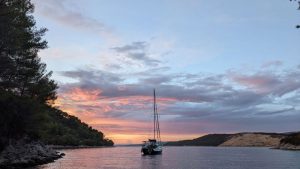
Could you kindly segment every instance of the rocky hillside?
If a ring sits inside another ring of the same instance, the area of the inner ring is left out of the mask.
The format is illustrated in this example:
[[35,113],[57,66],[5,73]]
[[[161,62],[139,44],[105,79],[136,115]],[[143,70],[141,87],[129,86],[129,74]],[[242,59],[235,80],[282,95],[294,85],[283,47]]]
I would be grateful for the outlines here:
[[165,143],[166,146],[217,146],[221,144],[226,141],[232,137],[232,134],[209,134],[192,140],[185,140],[170,142]]
[[266,133],[240,133],[238,134],[234,134],[231,138],[219,145],[220,146],[242,147],[253,147],[251,146],[258,147],[274,147],[278,145],[279,145],[281,139],[284,138],[284,135],[280,134]]
[[172,142],[168,142],[164,145],[169,146],[218,146],[239,147],[276,147],[284,149],[291,149],[291,148],[295,149],[300,146],[300,133],[261,133],[255,132],[257,133],[251,132],[253,133],[247,133],[225,134],[210,134],[191,140],[185,140]]

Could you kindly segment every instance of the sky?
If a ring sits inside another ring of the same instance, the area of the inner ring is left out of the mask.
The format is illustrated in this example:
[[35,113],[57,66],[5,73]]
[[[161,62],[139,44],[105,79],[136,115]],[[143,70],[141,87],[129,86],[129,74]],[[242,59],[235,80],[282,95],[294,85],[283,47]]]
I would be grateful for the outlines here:
[[156,89],[161,132],[163,141],[177,140],[194,138],[210,133],[261,132],[287,132],[300,130],[300,60],[299,54],[300,30],[294,27],[300,22],[300,13],[297,9],[297,4],[286,0],[254,0],[250,1],[232,0],[153,0],[149,1],[131,0],[33,0],[35,7],[34,16],[37,22],[37,27],[46,27],[48,31],[45,36],[49,47],[38,53],[49,70],[53,71],[53,77],[59,85],[58,98],[55,105],[101,131],[117,144],[134,144],[152,137],[153,101],[153,89]]

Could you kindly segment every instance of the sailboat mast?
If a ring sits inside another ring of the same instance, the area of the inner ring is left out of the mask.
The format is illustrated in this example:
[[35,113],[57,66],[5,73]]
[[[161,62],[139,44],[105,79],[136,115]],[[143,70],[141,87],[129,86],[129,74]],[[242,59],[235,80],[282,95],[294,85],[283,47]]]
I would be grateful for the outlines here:
[[156,105],[156,110],[155,108],[156,118],[156,133],[157,141],[160,142],[160,131],[159,122],[159,118],[157,108],[157,103]]
[[156,113],[155,115],[156,109],[156,97],[155,88],[154,90],[154,94],[153,92],[154,96],[154,102],[153,107],[154,109],[152,110],[154,110],[153,114],[154,112],[153,116],[154,120],[154,125],[153,123],[154,127],[153,125],[154,131],[153,130],[154,138],[155,140],[156,138]]

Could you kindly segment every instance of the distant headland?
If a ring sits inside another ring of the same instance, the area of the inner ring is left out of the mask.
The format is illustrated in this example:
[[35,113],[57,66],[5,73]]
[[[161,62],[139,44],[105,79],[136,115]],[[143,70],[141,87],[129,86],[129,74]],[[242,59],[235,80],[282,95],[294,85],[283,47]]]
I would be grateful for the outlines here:
[[224,134],[210,134],[197,138],[190,140],[185,140],[169,142],[165,142],[165,146],[212,146],[233,147],[270,147],[279,149],[292,150],[300,150],[300,132],[280,133],[274,133],[252,132],[245,132],[247,133]]

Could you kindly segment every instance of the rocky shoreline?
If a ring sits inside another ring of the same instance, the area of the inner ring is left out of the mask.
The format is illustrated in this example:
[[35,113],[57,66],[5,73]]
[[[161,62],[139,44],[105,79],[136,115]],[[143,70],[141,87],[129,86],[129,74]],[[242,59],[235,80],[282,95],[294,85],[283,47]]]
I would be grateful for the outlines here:
[[286,143],[288,144],[281,144],[278,146],[274,148],[277,149],[286,150],[290,150],[299,151],[300,149],[300,145],[294,145],[290,144]]
[[11,144],[4,149],[0,154],[0,169],[7,169],[22,168],[34,166],[48,163],[60,158],[61,158],[65,155],[64,153],[60,153],[45,145],[41,142],[37,141],[30,141],[30,142],[24,139],[22,139]]

